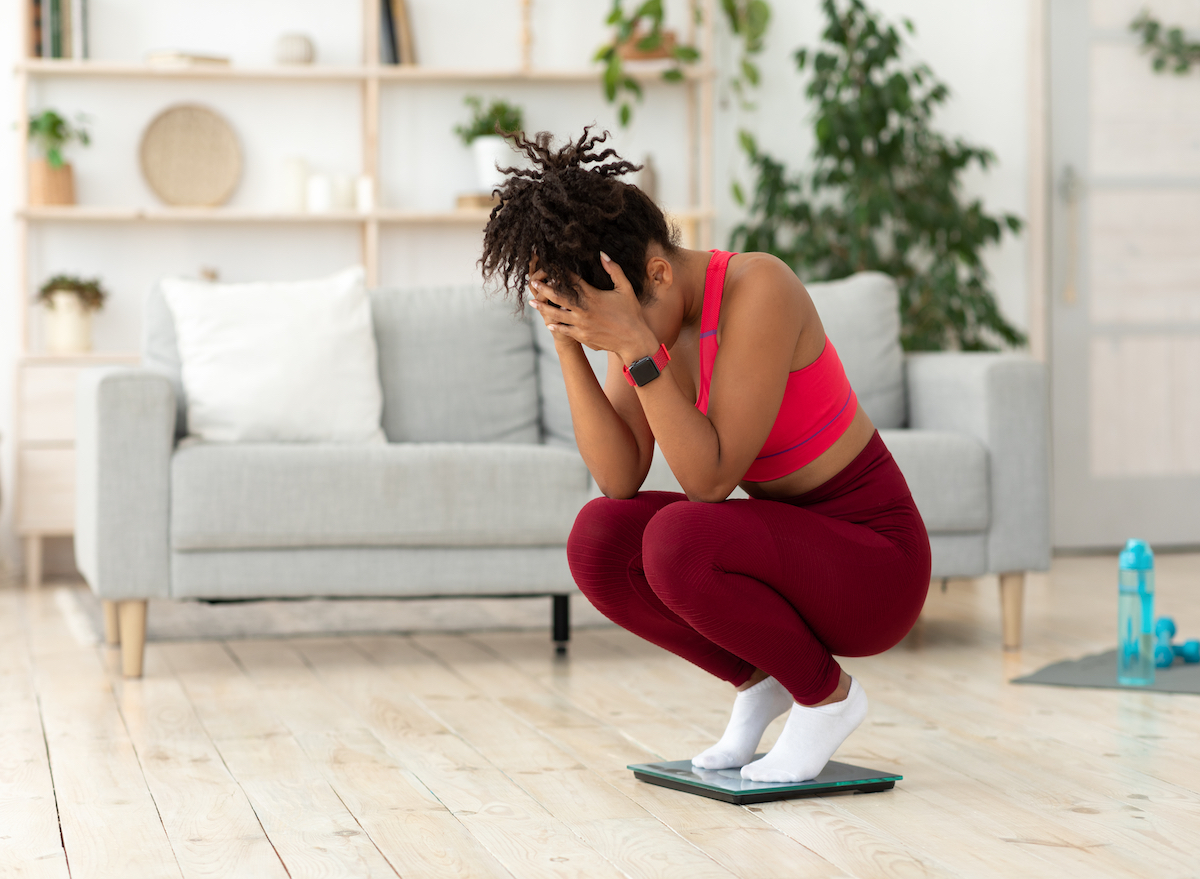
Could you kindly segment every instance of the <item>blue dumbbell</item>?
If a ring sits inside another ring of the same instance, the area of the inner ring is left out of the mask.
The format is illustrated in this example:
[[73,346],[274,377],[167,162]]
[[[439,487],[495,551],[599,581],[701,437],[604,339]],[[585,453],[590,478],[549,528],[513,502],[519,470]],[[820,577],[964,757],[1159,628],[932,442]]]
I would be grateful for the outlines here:
[[1171,641],[1177,632],[1173,618],[1163,617],[1158,619],[1155,627],[1156,643],[1154,655],[1156,667],[1165,668],[1171,666],[1178,656],[1188,663],[1200,663],[1200,640],[1191,639],[1181,644],[1172,644]]

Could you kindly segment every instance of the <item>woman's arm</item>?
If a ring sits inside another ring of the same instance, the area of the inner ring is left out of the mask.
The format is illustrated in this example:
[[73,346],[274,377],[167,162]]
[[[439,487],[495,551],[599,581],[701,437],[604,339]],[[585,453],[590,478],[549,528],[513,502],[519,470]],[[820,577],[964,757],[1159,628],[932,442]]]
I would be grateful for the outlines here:
[[[611,498],[630,498],[637,493],[645,479],[653,456],[654,438],[636,397],[629,392],[628,385],[612,394],[614,355],[609,355],[610,364],[606,381],[607,391],[601,388],[580,343],[561,333],[556,333],[555,342],[566,387],[576,441],[585,463],[603,494]],[[617,379],[624,385],[620,364],[616,362]]]
[[[712,502],[724,500],[742,478],[767,438],[781,403],[801,327],[804,297],[795,288],[800,282],[782,263],[770,258],[753,257],[738,272],[735,295],[725,294],[721,340],[710,387],[708,415],[699,412],[673,379],[668,381],[673,365],[668,363],[661,377],[640,388],[614,388],[612,364],[607,383],[610,397],[623,391],[635,395],[643,418],[680,484],[691,499]],[[656,352],[659,343],[642,316],[641,309],[621,268],[605,258],[602,262],[614,280],[615,291],[601,291],[585,286],[586,310],[561,308],[552,330],[593,347],[612,351],[625,366]]]

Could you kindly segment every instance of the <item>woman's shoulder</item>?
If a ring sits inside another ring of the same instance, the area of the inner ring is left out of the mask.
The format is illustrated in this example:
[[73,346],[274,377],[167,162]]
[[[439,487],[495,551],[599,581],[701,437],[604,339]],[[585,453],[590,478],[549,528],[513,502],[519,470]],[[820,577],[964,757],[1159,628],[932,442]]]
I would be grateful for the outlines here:
[[730,308],[786,307],[790,304],[802,306],[810,301],[805,287],[792,269],[780,259],[771,254],[758,252],[735,254],[728,264],[724,294]]

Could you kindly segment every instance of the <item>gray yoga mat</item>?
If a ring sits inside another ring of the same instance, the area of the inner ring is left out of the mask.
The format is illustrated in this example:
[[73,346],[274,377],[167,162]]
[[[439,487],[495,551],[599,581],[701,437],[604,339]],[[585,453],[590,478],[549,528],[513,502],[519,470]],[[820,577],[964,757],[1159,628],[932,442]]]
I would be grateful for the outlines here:
[[1010,683],[1132,690],[1145,690],[1158,692],[1200,694],[1200,664],[1186,664],[1178,659],[1172,667],[1156,669],[1155,684],[1145,687],[1129,687],[1118,684],[1116,676],[1116,649],[1098,654],[1051,664],[1029,675],[1013,679]]

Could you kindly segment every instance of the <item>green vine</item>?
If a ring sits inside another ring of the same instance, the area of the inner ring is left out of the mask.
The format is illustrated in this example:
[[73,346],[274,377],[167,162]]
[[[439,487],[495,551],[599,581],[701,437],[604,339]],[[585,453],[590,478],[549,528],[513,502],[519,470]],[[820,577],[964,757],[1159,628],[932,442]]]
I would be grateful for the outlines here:
[[1147,11],[1143,11],[1129,26],[1131,31],[1140,35],[1142,51],[1153,55],[1152,65],[1155,72],[1162,72],[1170,68],[1175,74],[1182,75],[1189,72],[1193,64],[1200,64],[1200,42],[1189,42],[1186,38],[1184,30],[1180,27],[1166,28]]
[[[1017,233],[1023,224],[1015,215],[990,216],[979,200],[963,201],[961,176],[972,164],[986,170],[995,160],[990,151],[944,135],[932,128],[933,113],[948,99],[949,91],[923,63],[907,67],[901,62],[902,40],[897,30],[858,0],[822,0],[826,22],[821,45],[811,57],[805,48],[794,55],[799,71],[813,71],[805,95],[816,103],[811,172],[791,175],[783,163],[760,150],[753,137],[743,131],[740,141],[756,176],[746,220],[733,231],[731,249],[772,252],[809,280],[837,279],[865,269],[884,272],[896,280],[901,292],[902,343],[907,350],[992,350],[998,342],[1020,346],[1026,337],[1003,318],[996,304],[982,257],[984,249],[1000,240],[1006,228]],[[745,193],[735,184],[734,198],[746,205]]]
[[[631,13],[625,13],[623,0],[613,0],[612,7],[605,23],[615,28],[613,40],[599,49],[593,59],[604,63],[603,85],[606,98],[611,104],[620,100],[619,117],[621,126],[627,126],[632,118],[632,101],[643,99],[642,85],[624,69],[621,47],[631,44],[640,52],[652,52],[664,48],[664,25],[665,12],[662,0],[646,0]],[[694,46],[670,45],[669,56],[674,63],[662,74],[664,81],[679,82],[684,76],[681,64],[691,64],[699,59],[699,52]]]
[[[626,12],[623,0],[612,0],[612,6],[605,23],[614,28],[612,40],[597,50],[594,60],[604,64],[603,85],[608,103],[619,103],[619,122],[624,127],[632,120],[633,102],[640,102],[643,97],[642,85],[626,69],[621,53],[622,47],[631,45],[642,53],[665,49],[672,63],[661,75],[666,82],[678,82],[684,79],[683,65],[696,63],[701,57],[697,47],[667,43],[664,30],[665,12],[662,0],[645,0],[631,13]],[[762,50],[772,12],[766,0],[720,0],[732,33],[741,41],[741,56],[736,73],[731,78],[731,86],[744,106],[751,106],[747,99],[748,87],[758,87],[762,75],[755,58]],[[697,4],[692,9],[697,23],[701,22],[701,10]]]
[[736,74],[731,77],[730,84],[743,106],[750,109],[753,105],[747,98],[747,86],[757,87],[761,80],[761,72],[754,58],[764,49],[764,39],[770,22],[771,8],[764,0],[721,0],[721,5],[734,35],[741,39],[741,53]]

